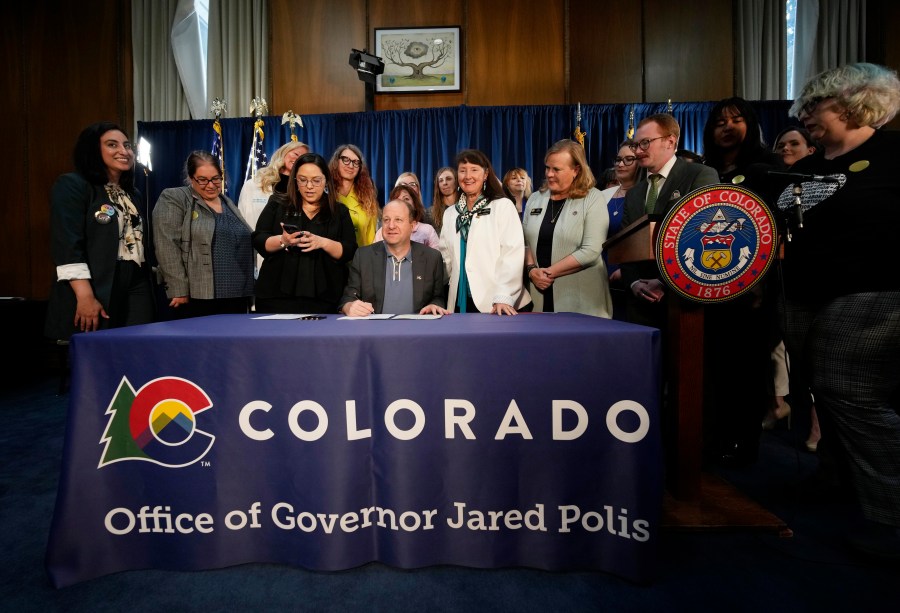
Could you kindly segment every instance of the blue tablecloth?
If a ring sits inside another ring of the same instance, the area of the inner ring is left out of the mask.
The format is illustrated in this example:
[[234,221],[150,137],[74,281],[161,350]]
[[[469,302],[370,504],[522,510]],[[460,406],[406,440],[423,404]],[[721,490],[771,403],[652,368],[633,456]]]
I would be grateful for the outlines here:
[[404,568],[451,564],[480,567],[524,566],[552,570],[604,570],[641,583],[653,579],[663,484],[659,415],[660,337],[655,329],[573,314],[524,314],[513,317],[456,314],[432,321],[343,321],[333,314],[322,320],[258,320],[249,316],[216,316],[76,335],[71,341],[72,374],[70,407],[59,490],[46,561],[53,584],[63,586],[112,572],[135,569],[207,569],[251,562],[283,563],[319,570],[341,570],[376,561]]

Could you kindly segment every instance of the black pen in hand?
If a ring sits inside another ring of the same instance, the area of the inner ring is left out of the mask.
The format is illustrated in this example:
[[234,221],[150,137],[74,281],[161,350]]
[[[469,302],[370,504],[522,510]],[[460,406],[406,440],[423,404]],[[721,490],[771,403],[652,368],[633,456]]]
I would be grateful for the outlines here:
[[358,292],[353,292],[353,296],[355,297],[357,302],[361,303],[362,307],[367,309],[367,313],[363,316],[367,316],[375,313],[373,306],[368,303],[364,302],[360,297]]

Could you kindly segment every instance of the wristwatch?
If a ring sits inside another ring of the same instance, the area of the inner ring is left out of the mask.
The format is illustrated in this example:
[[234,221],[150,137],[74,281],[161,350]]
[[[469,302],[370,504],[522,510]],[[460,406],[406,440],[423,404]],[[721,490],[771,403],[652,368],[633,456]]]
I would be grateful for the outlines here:
[[538,268],[540,268],[535,264],[530,264],[525,267],[525,274],[526,276],[530,275],[531,270]]

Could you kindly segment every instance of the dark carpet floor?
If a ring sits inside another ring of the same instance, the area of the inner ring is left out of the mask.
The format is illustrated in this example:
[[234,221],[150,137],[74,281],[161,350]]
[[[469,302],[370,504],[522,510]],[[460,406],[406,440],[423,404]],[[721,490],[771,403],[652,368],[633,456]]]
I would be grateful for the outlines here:
[[750,469],[716,471],[722,477],[784,521],[794,533],[790,539],[762,529],[691,530],[670,528],[661,533],[659,578],[650,586],[638,586],[605,573],[555,573],[526,569],[481,570],[455,567],[438,567],[408,571],[375,564],[343,572],[323,573],[282,566],[257,564],[202,572],[133,571],[103,577],[58,590],[51,587],[44,569],[44,555],[56,491],[68,398],[57,394],[57,380],[34,376],[4,384],[0,397],[0,566],[0,611],[130,612],[233,611],[481,611],[499,612],[656,611],[896,611],[900,568],[855,556],[843,545],[842,530],[852,508],[848,500],[822,497],[804,485],[816,469],[816,455],[798,450],[798,435],[783,428],[764,434],[759,462]]

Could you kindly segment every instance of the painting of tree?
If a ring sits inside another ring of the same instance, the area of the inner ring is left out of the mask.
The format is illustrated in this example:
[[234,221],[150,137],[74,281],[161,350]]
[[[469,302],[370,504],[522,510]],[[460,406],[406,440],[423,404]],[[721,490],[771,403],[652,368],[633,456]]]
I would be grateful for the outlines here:
[[421,29],[376,30],[376,43],[379,55],[385,63],[385,69],[380,78],[379,91],[420,91],[459,90],[459,75],[458,28],[433,28]]

